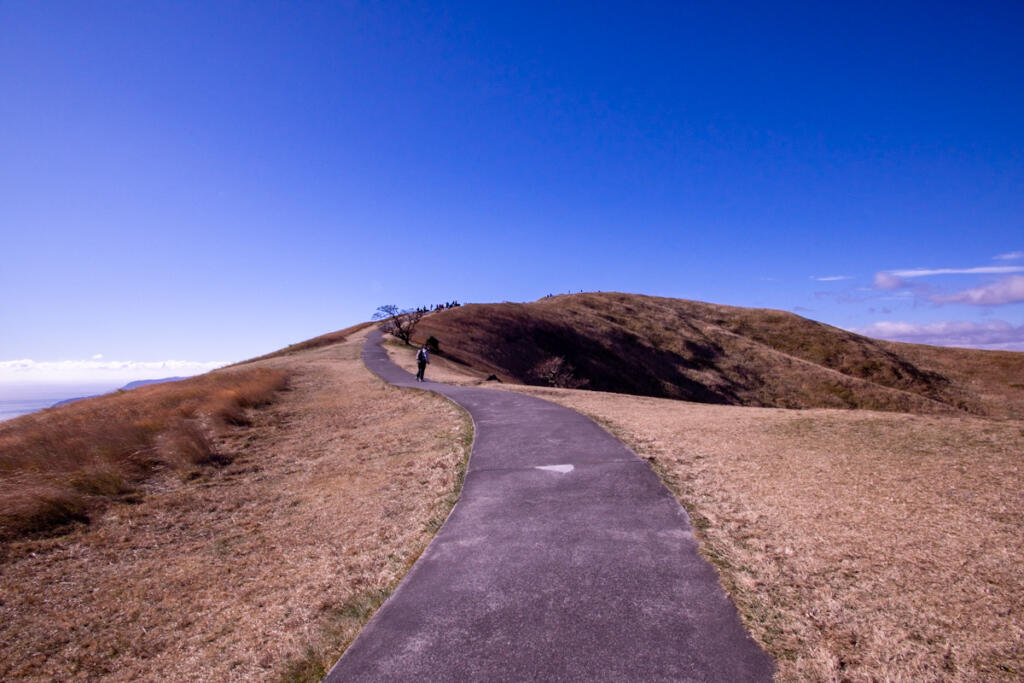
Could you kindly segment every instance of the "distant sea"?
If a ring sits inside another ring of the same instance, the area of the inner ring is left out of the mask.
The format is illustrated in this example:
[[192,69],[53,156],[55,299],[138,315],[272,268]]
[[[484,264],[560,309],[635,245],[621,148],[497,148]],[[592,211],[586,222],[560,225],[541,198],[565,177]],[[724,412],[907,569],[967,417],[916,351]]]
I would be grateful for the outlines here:
[[99,384],[95,383],[81,384],[40,384],[0,384],[0,421],[4,421],[47,408],[61,401],[106,393],[118,387],[109,383]]
[[[117,384],[68,384],[0,385],[0,422],[44,409],[64,401],[104,394],[117,389]],[[128,383],[121,389],[130,389],[145,385],[179,380],[182,377],[168,377],[170,378],[140,380]]]
[[46,399],[0,400],[0,422],[40,410],[51,406],[62,398],[46,398]]

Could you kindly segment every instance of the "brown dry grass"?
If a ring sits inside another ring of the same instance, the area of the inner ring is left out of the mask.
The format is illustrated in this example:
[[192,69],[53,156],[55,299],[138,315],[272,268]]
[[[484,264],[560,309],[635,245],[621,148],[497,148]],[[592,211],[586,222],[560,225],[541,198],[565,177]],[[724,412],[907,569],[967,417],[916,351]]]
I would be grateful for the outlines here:
[[919,366],[940,373],[966,389],[971,394],[977,397],[989,415],[1019,419],[1024,415],[1024,353],[1008,351],[990,351],[887,342],[882,343]]
[[213,439],[227,425],[248,425],[252,409],[268,404],[287,384],[287,373],[282,369],[252,368],[244,370],[225,370],[171,383],[153,385],[64,405],[0,424],[0,543],[27,534],[50,531],[74,522],[85,522],[109,500],[136,494],[142,481],[158,471],[171,469],[186,477],[194,474],[198,466],[224,463],[226,457],[214,448]]
[[[924,353],[913,347],[874,340],[780,311],[723,306],[691,301],[617,293],[591,293],[557,296],[526,304],[476,304],[431,314],[421,321],[415,336],[418,342],[434,335],[446,356],[508,381],[542,385],[533,372],[539,362],[562,356],[592,390],[698,401],[707,403],[786,408],[860,408],[924,414],[968,413],[1010,417],[1024,409],[1024,354],[939,349]],[[955,352],[958,360],[951,364],[936,361]],[[1004,368],[1002,373],[987,372],[996,361]],[[984,375],[983,387],[970,379]]]
[[[944,681],[1021,680],[1024,668],[1024,422],[960,416],[920,416],[866,411],[788,410],[718,406],[596,392],[500,385],[504,389],[534,394],[592,416],[649,461],[691,515],[704,555],[717,566],[722,584],[732,596],[750,633],[777,659],[779,681]],[[464,384],[480,384],[479,376],[464,374],[456,363],[441,364],[434,378]],[[412,351],[395,345],[388,350],[405,369],[413,367]]]
[[282,349],[251,359],[235,364],[242,365],[259,361],[291,355],[301,352],[338,344],[346,341],[348,337],[373,325],[373,322],[365,322],[344,329],[328,333],[300,342],[292,344]]
[[291,390],[253,416],[251,426],[230,429],[216,441],[217,451],[231,456],[231,463],[186,481],[172,474],[153,476],[140,486],[144,495],[135,503],[112,502],[89,524],[64,535],[12,541],[0,568],[0,680],[316,680],[340,654],[344,646],[420,552],[451,507],[472,428],[460,409],[433,394],[387,387],[363,367],[359,358],[360,334],[346,341],[260,362],[254,366],[289,372]]

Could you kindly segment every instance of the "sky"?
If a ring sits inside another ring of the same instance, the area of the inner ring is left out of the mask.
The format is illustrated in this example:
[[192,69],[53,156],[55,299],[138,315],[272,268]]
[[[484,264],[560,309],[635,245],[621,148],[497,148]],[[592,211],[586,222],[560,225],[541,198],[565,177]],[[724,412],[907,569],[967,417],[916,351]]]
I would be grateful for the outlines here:
[[872,336],[927,343],[1024,350],[1024,4],[1018,2],[694,3],[30,2],[0,0],[0,383],[131,379],[186,374],[257,355],[368,319],[383,304],[412,307],[443,302],[529,301],[568,291],[622,291],[783,310]]

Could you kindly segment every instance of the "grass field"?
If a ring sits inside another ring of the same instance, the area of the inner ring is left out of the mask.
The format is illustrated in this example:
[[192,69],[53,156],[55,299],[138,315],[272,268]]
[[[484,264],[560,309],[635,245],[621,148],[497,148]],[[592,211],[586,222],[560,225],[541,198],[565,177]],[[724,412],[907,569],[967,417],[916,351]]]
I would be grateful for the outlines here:
[[452,505],[471,436],[471,425],[462,410],[433,394],[387,387],[361,366],[359,333],[241,367],[271,373],[288,372],[290,389],[258,410],[246,412],[247,425],[229,426],[212,438],[212,446],[225,460],[184,477],[175,469],[160,467],[138,482],[132,499],[109,498],[91,514],[90,524],[74,524],[49,535],[24,535],[6,541],[0,565],[0,680],[318,680],[426,545]]

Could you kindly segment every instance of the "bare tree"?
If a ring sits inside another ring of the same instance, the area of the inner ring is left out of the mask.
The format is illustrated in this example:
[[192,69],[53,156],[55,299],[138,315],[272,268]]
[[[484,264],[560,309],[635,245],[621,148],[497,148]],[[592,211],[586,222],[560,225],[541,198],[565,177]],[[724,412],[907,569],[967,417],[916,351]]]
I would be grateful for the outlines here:
[[394,305],[381,305],[373,316],[373,320],[381,320],[381,329],[390,334],[402,340],[405,344],[410,345],[412,335],[417,324],[429,311],[425,308],[408,309],[402,310]]
[[574,367],[561,356],[554,356],[541,361],[534,368],[533,372],[537,378],[551,386],[565,388],[579,388],[588,384],[589,380],[576,377]]

